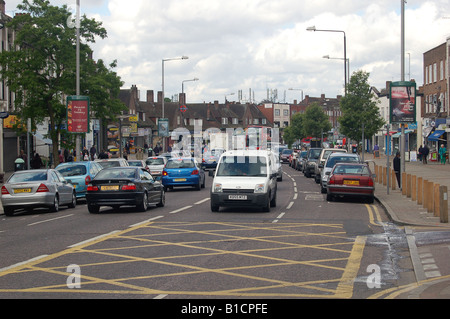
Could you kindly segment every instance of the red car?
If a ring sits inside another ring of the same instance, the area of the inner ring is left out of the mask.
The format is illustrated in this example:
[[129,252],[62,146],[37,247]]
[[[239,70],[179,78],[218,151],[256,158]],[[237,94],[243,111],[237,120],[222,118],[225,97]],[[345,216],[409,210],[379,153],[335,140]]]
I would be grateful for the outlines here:
[[375,187],[374,179],[375,175],[373,175],[368,165],[364,163],[337,163],[334,167],[330,174],[327,185],[327,200],[331,201],[338,196],[354,196],[368,198],[369,203],[373,203]]

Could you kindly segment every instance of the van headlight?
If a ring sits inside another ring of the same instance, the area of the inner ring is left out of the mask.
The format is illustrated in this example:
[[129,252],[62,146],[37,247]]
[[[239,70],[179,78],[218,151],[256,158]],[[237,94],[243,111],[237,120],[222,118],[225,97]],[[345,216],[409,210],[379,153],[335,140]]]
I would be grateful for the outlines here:
[[263,184],[258,184],[255,186],[254,193],[265,193],[265,185]]
[[222,185],[221,183],[215,183],[213,186],[213,192],[216,193],[221,193],[223,192]]

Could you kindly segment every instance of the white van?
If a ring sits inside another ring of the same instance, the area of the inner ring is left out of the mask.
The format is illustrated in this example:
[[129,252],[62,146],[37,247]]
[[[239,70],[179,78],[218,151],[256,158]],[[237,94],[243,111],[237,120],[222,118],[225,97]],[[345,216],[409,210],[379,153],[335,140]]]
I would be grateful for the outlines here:
[[270,151],[262,150],[233,150],[222,154],[216,169],[215,173],[210,172],[210,176],[214,174],[214,178],[211,189],[210,194],[211,211],[217,212],[221,206],[226,207],[260,207],[266,212],[270,211],[270,207],[276,207],[277,185],[277,170]]

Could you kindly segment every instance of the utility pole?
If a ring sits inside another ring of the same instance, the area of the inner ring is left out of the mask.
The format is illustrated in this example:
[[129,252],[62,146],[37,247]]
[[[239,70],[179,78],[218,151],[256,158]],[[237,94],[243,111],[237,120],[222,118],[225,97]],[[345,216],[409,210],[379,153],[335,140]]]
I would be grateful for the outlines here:
[[[406,0],[401,0],[401,81],[404,82],[405,80],[405,4]],[[401,152],[401,172],[405,172],[405,152],[406,148],[405,141],[405,129],[403,123],[401,124],[400,154]]]

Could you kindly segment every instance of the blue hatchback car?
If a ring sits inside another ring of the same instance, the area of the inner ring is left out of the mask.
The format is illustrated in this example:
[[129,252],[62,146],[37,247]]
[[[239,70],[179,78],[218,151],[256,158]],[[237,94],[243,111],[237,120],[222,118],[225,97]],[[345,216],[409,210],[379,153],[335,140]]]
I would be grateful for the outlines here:
[[76,193],[77,199],[86,197],[87,186],[92,179],[96,176],[99,171],[103,169],[101,165],[96,162],[92,161],[82,161],[78,162],[72,162],[62,163],[57,166],[56,169],[58,171],[63,175],[66,180],[74,186]]
[[203,169],[196,160],[197,159],[188,157],[186,158],[183,157],[179,158],[170,158],[166,164],[164,169],[162,173],[162,183],[165,190],[169,189],[173,189],[173,187],[181,187],[192,186],[199,190],[205,187],[205,173]]

